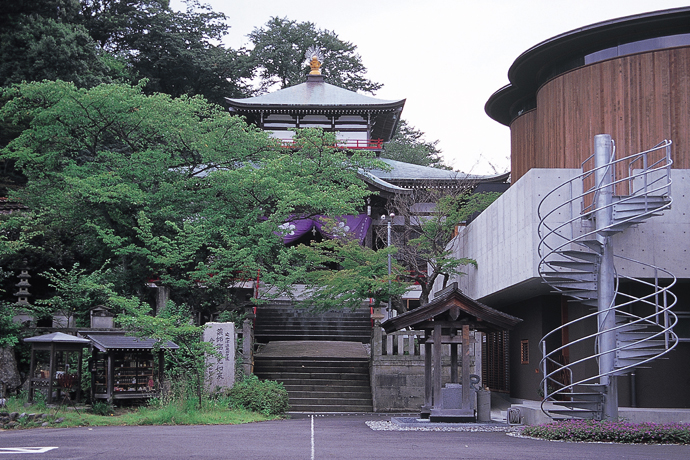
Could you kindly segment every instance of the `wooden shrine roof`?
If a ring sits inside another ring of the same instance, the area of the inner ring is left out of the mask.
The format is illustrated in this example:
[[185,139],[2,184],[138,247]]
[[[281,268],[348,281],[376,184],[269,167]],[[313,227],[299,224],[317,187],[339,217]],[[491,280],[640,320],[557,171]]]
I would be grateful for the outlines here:
[[413,328],[427,329],[431,321],[447,321],[460,323],[469,322],[478,330],[509,330],[522,321],[521,319],[499,311],[468,297],[457,286],[456,282],[445,289],[438,292],[435,298],[426,305],[402,314],[388,320],[381,324],[385,331],[389,333],[408,327]]
[[[154,348],[158,340],[150,338],[140,338],[126,335],[122,332],[86,332],[84,334],[93,344],[99,350],[105,352],[115,349],[126,349],[149,350]],[[179,349],[178,345],[171,341],[168,341],[161,347],[167,349]]]
[[47,344],[45,343],[66,344],[73,344],[87,346],[91,343],[89,340],[79,337],[67,334],[60,332],[56,332],[52,333],[39,336],[30,337],[24,339],[25,342]]

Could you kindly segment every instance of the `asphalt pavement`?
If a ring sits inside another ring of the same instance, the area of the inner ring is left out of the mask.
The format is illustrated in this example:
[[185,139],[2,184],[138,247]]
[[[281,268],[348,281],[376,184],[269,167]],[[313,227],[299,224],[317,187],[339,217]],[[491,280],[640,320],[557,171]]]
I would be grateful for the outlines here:
[[[690,446],[656,445],[632,445],[554,442],[514,437],[502,432],[377,431],[371,429],[365,422],[390,420],[389,416],[366,414],[362,415],[314,416],[312,437],[312,418],[307,415],[296,416],[292,419],[239,425],[191,426],[90,427],[62,429],[0,430],[0,459],[97,459],[101,460],[144,459],[265,459],[269,460],[302,459],[516,459],[641,459],[686,460],[690,458]],[[19,448],[34,448],[57,447],[42,453],[20,453]]]

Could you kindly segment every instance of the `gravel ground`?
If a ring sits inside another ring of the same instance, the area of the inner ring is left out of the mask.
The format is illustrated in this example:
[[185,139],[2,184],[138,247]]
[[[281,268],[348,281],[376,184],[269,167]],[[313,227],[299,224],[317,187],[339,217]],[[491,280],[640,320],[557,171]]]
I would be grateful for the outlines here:
[[[483,424],[461,423],[456,424],[444,423],[428,423],[429,426],[402,426],[390,421],[365,421],[366,425],[371,429],[375,431],[450,431],[473,432],[502,432],[519,433],[522,427],[497,424]],[[423,423],[418,424],[423,425]]]

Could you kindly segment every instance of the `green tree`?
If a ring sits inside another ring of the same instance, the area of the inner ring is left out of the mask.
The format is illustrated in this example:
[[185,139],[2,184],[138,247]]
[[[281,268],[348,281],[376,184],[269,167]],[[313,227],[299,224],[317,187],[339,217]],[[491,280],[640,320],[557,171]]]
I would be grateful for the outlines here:
[[248,35],[254,46],[251,55],[261,81],[260,91],[265,91],[277,84],[283,88],[304,82],[309,69],[305,55],[308,48],[315,45],[321,50],[324,56],[324,65],[321,69],[326,81],[336,86],[355,91],[373,93],[383,86],[365,78],[366,69],[362,63],[361,57],[356,53],[357,46],[349,42],[341,40],[334,31],[318,29],[314,23],[293,21],[286,18],[272,17],[264,27],[256,28]]
[[146,297],[145,281],[152,277],[160,278],[160,283],[171,288],[174,299],[195,309],[201,292],[227,295],[227,286],[235,280],[254,278],[258,269],[271,267],[284,247],[277,228],[291,216],[320,214],[339,215],[353,213],[369,192],[357,176],[358,168],[374,166],[375,160],[363,152],[351,155],[333,149],[335,135],[317,130],[305,130],[297,134],[298,150],[288,153],[262,132],[203,99],[142,94],[142,88],[114,83],[84,90],[60,81],[23,84],[4,92],[8,101],[0,111],[0,118],[6,122],[30,118],[31,126],[2,150],[1,158],[13,160],[29,182],[10,196],[27,205],[29,211],[5,216],[0,224],[4,233],[2,263],[27,259],[34,272],[72,267],[76,263],[89,274],[103,267],[109,268],[110,281],[119,295]]
[[[21,330],[21,325],[13,321],[16,312],[16,306],[8,302],[0,301],[0,348],[12,347],[18,343]],[[0,267],[0,282],[12,274],[5,271]],[[5,291],[0,287],[0,293]]]
[[69,12],[76,12],[74,2],[40,1],[35,9],[28,8],[27,2],[22,2],[11,8],[11,12],[6,16],[0,31],[0,87],[24,81],[35,81],[60,79],[73,82],[79,86],[90,87],[102,82],[109,81],[108,68],[102,60],[97,46],[84,27],[71,21],[74,16]]
[[74,319],[77,327],[90,327],[90,309],[101,305],[112,309],[114,313],[118,313],[122,310],[122,306],[127,304],[127,300],[117,295],[113,289],[114,285],[108,281],[110,274],[108,270],[100,269],[88,272],[76,263],[69,269],[51,269],[42,274],[49,282],[49,286],[54,289],[54,295],[46,299],[38,299],[33,306],[25,307],[37,317],[44,317],[60,312]]
[[342,236],[309,245],[300,245],[285,253],[282,266],[277,268],[276,272],[286,275],[274,284],[283,288],[281,292],[289,292],[293,284],[304,284],[306,289],[301,304],[315,311],[324,311],[342,309],[355,309],[361,307],[362,303],[369,299],[373,299],[373,307],[378,308],[392,297],[401,295],[408,290],[409,283],[402,281],[403,268],[398,264],[393,262],[390,276],[388,272],[388,254],[396,252],[394,248],[377,251],[360,245],[358,241],[354,241]]
[[401,119],[391,140],[385,144],[382,152],[381,157],[418,165],[427,166],[443,169],[452,169],[444,164],[441,155],[441,151],[437,146],[439,141],[437,140],[431,142],[424,139],[425,134],[408,124],[406,120]]
[[[495,193],[472,193],[473,185],[470,181],[455,189],[447,188],[419,187],[408,195],[397,194],[389,203],[388,212],[394,212],[402,225],[396,225],[392,237],[392,243],[397,249],[396,258],[406,269],[401,276],[402,280],[418,284],[421,288],[420,304],[425,305],[429,300],[429,296],[437,279],[441,277],[444,287],[451,276],[463,275],[462,267],[469,264],[476,265],[476,261],[470,258],[456,258],[453,254],[454,247],[450,244],[456,233],[457,225],[464,222],[490,205],[501,194]],[[385,241],[385,235],[379,235],[380,240]]]
[[219,45],[228,28],[226,16],[195,0],[188,1],[186,11],[181,12],[171,11],[168,0],[82,0],[81,16],[83,23],[102,50],[126,62],[132,79],[148,78],[147,93],[163,92],[175,97],[183,95],[202,95],[208,100],[222,105],[225,97],[242,97],[251,93],[247,83],[253,74],[248,54],[245,50],[235,50]]

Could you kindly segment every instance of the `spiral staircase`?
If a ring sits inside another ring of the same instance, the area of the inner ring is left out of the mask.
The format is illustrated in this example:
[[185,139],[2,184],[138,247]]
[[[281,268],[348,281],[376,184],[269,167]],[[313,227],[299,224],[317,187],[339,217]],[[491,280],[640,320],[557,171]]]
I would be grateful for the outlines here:
[[[581,165],[583,172],[547,194],[539,204],[539,273],[545,283],[572,302],[578,302],[591,309],[585,315],[564,324],[545,335],[540,342],[543,357],[540,365],[543,375],[540,390],[543,394],[542,410],[552,418],[608,419],[617,418],[617,377],[632,372],[669,353],[678,343],[677,335],[672,330],[678,319],[671,309],[676,304],[676,296],[669,290],[677,281],[670,272],[650,264],[614,254],[612,237],[661,214],[671,207],[671,141],[664,141],[649,150],[619,159],[615,159],[615,146],[609,135],[595,136],[595,153]],[[643,267],[649,277],[636,279],[616,271],[616,262]],[[570,338],[564,344],[562,338],[570,335],[571,330],[592,330],[595,322],[597,330],[580,337]],[[592,350],[583,356],[582,349]],[[583,321],[590,325],[580,327]],[[620,290],[622,281],[626,289]]]

